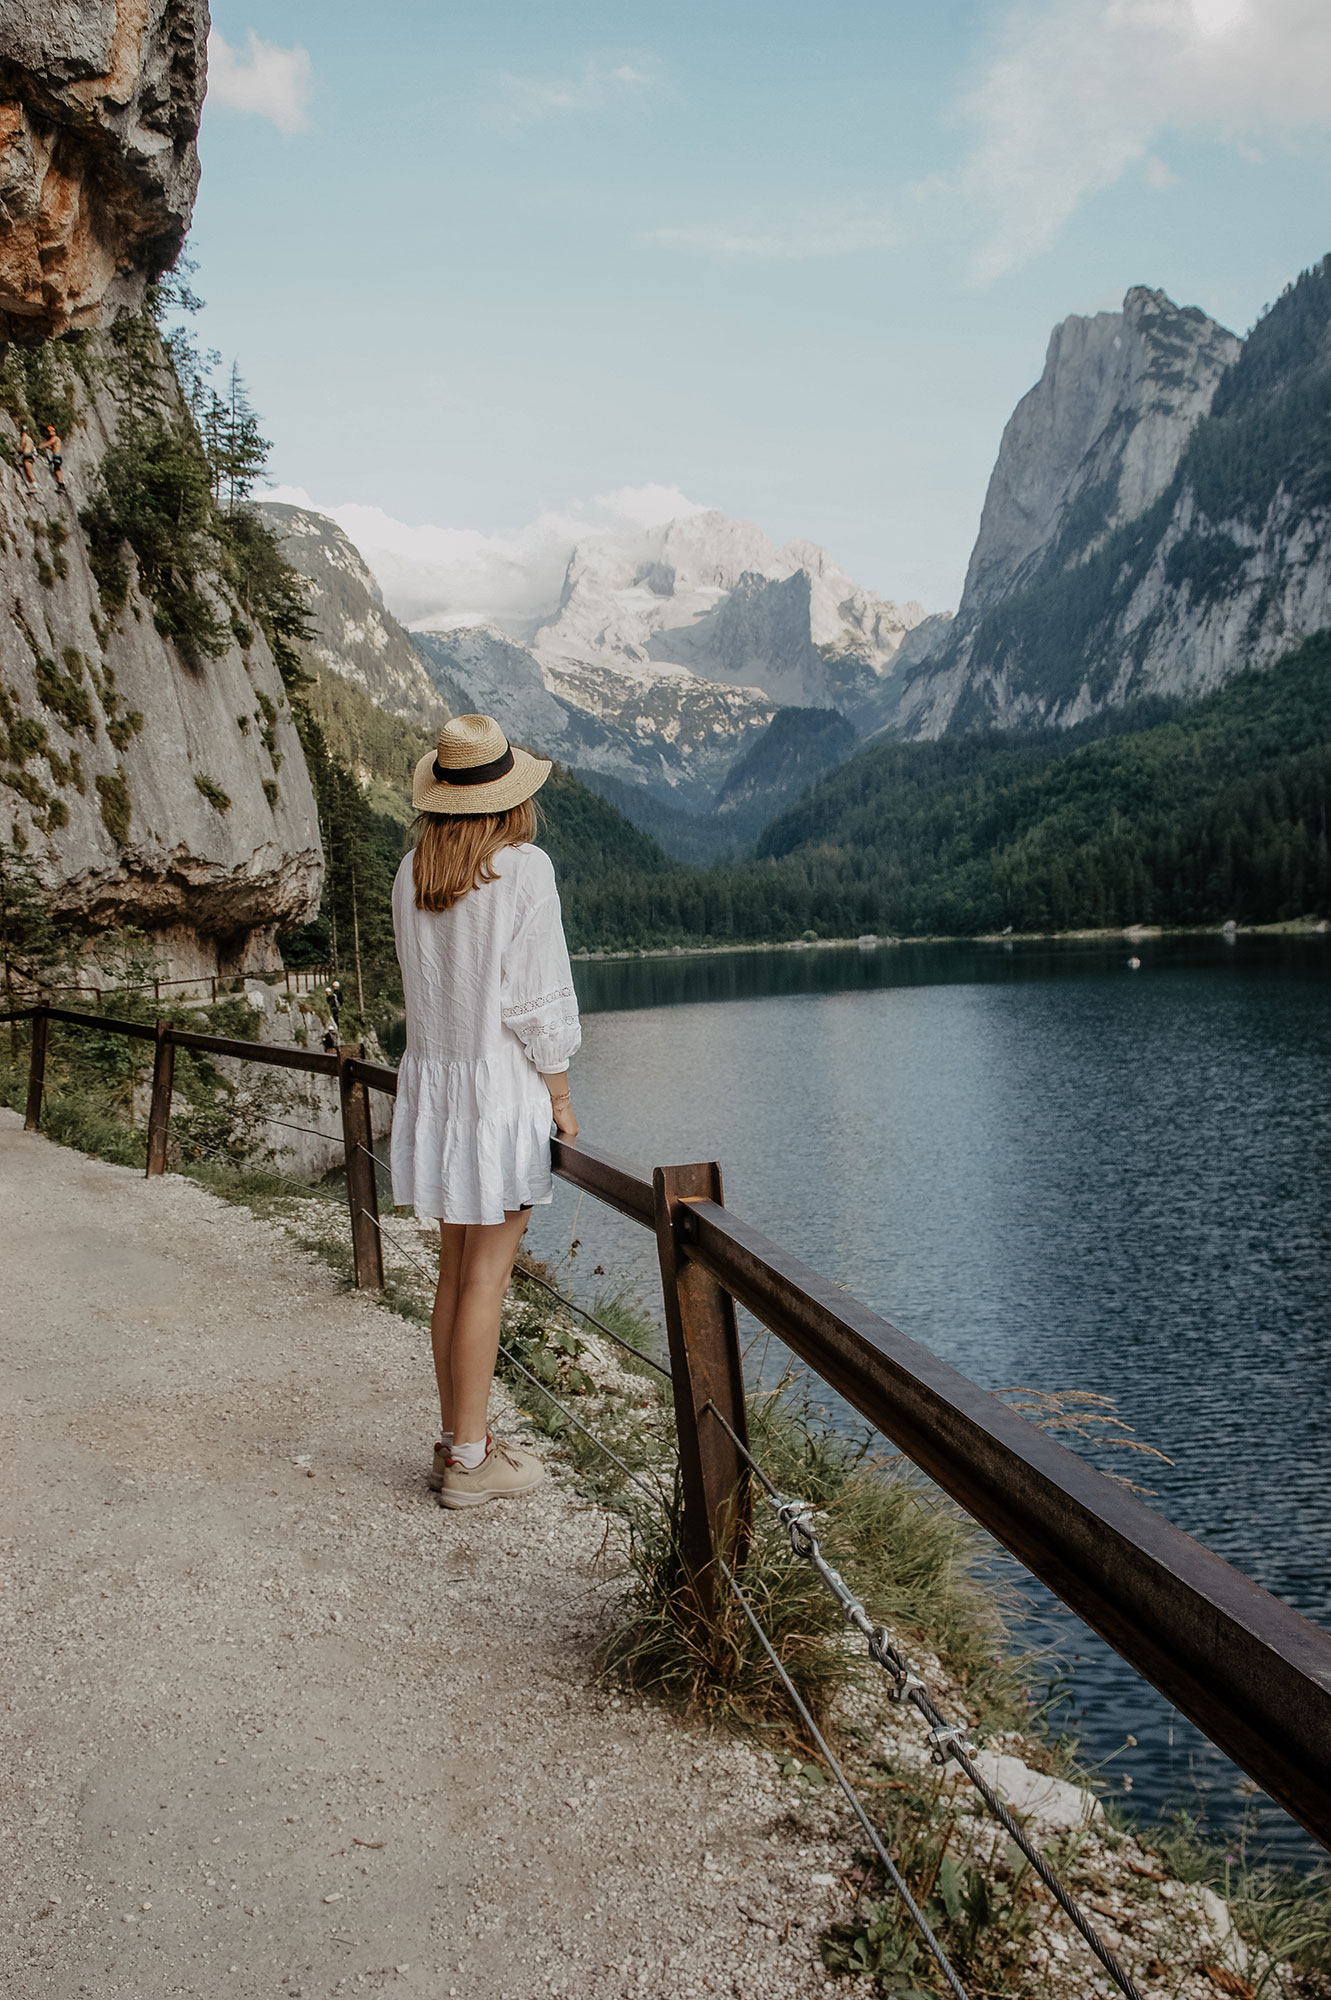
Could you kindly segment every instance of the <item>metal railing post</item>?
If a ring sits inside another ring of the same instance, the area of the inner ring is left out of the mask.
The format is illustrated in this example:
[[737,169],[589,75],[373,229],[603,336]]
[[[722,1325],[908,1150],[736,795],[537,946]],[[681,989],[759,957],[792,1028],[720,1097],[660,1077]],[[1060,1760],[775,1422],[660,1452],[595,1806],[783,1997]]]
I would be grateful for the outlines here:
[[43,1008],[33,1014],[31,1027],[30,1068],[24,1130],[29,1132],[39,1130],[43,1097],[49,1022],[47,1011]]
[[713,1554],[719,1549],[734,1567],[743,1561],[751,1530],[751,1499],[748,1466],[723,1428],[706,1410],[712,1402],[740,1439],[747,1442],[745,1394],[733,1298],[708,1272],[686,1255],[688,1202],[701,1199],[722,1203],[721,1170],[716,1162],[654,1169],[655,1225],[674,1391],[683,1502],[682,1553],[706,1615],[713,1615],[717,1599]]
[[167,1165],[169,1124],[173,1085],[175,1046],[169,1036],[169,1024],[158,1019],[156,1027],[152,1089],[149,1118],[146,1177],[156,1177],[165,1173]]
[[369,1088],[350,1074],[347,1061],[360,1055],[357,1045],[344,1045],[339,1048],[339,1085],[356,1284],[359,1289],[381,1289],[384,1281],[382,1245],[378,1224],[377,1188],[371,1149],[373,1145]]

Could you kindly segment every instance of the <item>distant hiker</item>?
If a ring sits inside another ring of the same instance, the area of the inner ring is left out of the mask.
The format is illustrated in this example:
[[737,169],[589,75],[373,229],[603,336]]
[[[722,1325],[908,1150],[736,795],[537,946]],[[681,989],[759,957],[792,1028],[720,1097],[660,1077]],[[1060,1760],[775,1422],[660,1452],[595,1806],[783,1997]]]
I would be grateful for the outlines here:
[[30,488],[36,488],[35,464],[36,444],[26,425],[20,427],[19,446],[23,468],[27,483]]
[[325,1030],[322,1039],[322,1046],[325,1052],[336,1054],[339,1046],[337,1033],[335,1028],[331,1026]]
[[64,484],[62,472],[62,442],[53,425],[48,423],[45,427],[45,438],[39,447],[40,451],[48,456],[51,467],[57,486],[64,490]]
[[429,1479],[445,1507],[462,1508],[532,1492],[544,1476],[535,1454],[492,1440],[487,1429],[488,1400],[499,1342],[501,1308],[529,1211],[552,1200],[550,1128],[578,1137],[566,1068],[582,1039],[552,862],[533,842],[538,823],[531,800],[553,767],[509,745],[495,720],[467,714],[448,721],[412,776],[416,844],[397,870],[392,913],[406,1008],[406,1046],[399,1070],[390,1150],[394,1201],[440,1223],[440,1271],[431,1324],[442,1430]]
[[335,1023],[340,1024],[340,1017],[342,1002],[342,994],[340,982],[335,982],[327,988],[327,1001]]

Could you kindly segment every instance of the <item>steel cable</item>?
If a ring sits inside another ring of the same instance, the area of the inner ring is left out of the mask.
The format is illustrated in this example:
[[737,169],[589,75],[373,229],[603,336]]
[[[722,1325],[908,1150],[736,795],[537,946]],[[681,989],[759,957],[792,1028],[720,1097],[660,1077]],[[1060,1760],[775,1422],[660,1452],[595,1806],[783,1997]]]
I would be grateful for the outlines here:
[[968,1998],[942,1947],[877,1832],[853,1788],[823,1736],[769,1638],[739,1586],[728,1564],[718,1551],[716,1561],[822,1757],[854,1811],[888,1877],[922,1938],[934,1957],[952,1993],[960,2000]]
[[240,1173],[256,1173],[281,1182],[297,1190],[302,1197],[326,1203],[334,1199],[333,1195],[320,1193],[314,1183],[299,1181],[266,1165],[254,1165],[228,1158],[221,1147],[205,1147],[191,1141],[176,1141],[179,1146],[189,1147],[196,1160],[214,1159]]
[[661,1363],[610,1328],[592,1313],[561,1292],[553,1285],[530,1270],[520,1266],[514,1275],[539,1286],[564,1306],[581,1317],[611,1341],[668,1380],[672,1380],[671,1371]]
[[338,1142],[339,1134],[324,1132],[308,1126],[277,1118],[267,1114],[260,1114],[262,1121],[276,1125],[283,1129],[308,1134],[332,1142]]
[[370,1148],[358,1141],[357,1149],[365,1154],[387,1174],[391,1175],[392,1170],[390,1164],[384,1161]]
[[1083,1913],[1039,1849],[1031,1841],[1000,1797],[972,1762],[973,1747],[963,1743],[964,1728],[948,1722],[883,1626],[875,1625],[842,1578],[822,1554],[820,1539],[810,1524],[811,1505],[784,1497],[712,1401],[703,1406],[717,1420],[757,1477],[795,1555],[815,1569],[851,1624],[865,1637],[871,1658],[894,1680],[893,1701],[910,1703],[930,1726],[928,1738],[933,1761],[940,1766],[954,1760],[1120,1990],[1131,2000],[1143,2000],[1138,1988]]

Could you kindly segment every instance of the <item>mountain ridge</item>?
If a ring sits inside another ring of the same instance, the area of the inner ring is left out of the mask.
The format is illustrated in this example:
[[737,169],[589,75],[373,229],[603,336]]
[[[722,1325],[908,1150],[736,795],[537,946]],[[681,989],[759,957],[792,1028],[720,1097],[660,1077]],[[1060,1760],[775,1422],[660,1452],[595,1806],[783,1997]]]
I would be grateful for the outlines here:
[[[1029,455],[1031,411],[1057,417],[1062,329],[1056,329],[1045,374],[1019,407],[1004,436],[961,605],[951,631],[907,676],[893,730],[923,737],[980,725],[1072,724],[1103,708],[1151,693],[1202,696],[1252,665],[1271,665],[1331,620],[1331,259],[1326,258],[1294,282],[1241,343],[1198,312],[1137,287],[1124,302],[1144,361],[1132,381],[1137,404],[1112,404],[1070,476],[1058,487],[1059,452],[1045,464],[1044,528],[1030,548],[1005,566],[1000,522]],[[1132,482],[1132,438],[1146,439]]]

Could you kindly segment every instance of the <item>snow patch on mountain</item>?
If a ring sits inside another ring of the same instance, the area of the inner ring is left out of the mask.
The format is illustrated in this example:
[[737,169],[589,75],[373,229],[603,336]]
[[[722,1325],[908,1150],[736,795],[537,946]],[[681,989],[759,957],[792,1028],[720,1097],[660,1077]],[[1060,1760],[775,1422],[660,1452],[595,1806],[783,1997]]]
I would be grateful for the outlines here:
[[803,540],[777,547],[758,527],[712,510],[667,522],[636,536],[594,540],[577,546],[570,557],[558,608],[535,632],[534,648],[544,662],[610,660],[623,672],[643,671],[650,664],[679,666],[708,681],[757,689],[778,705],[840,706],[856,720],[875,720],[876,697],[908,632],[925,620],[924,608],[915,603],[900,605],[858,587],[824,549]]

